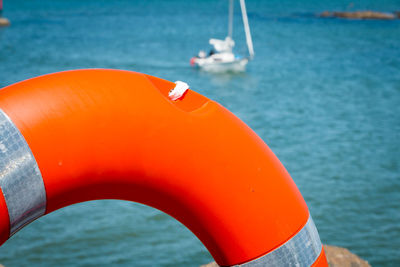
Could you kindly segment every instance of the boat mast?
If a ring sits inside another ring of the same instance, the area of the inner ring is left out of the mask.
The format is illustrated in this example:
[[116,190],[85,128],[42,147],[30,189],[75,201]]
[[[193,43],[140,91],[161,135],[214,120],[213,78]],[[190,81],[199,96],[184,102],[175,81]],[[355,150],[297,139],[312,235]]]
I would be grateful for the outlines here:
[[233,4],[234,4],[233,0],[229,0],[229,10],[228,27],[228,38],[229,36],[232,40],[233,28]]
[[252,59],[254,56],[254,52],[252,40],[249,26],[246,8],[244,0],[240,0],[241,9],[245,33],[246,35],[246,42],[248,47],[250,59]]

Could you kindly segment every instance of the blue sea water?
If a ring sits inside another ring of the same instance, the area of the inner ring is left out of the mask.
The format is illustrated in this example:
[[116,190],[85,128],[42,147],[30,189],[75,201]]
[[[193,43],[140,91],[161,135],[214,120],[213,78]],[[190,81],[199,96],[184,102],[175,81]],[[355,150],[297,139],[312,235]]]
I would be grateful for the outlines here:
[[[271,1],[247,0],[247,7],[256,55],[245,73],[210,74],[193,69],[189,66],[189,59],[201,49],[206,48],[210,37],[224,38],[227,31],[227,0],[194,1],[174,0],[170,1],[88,0],[5,0],[3,15],[11,20],[11,27],[0,29],[0,87],[42,74],[78,68],[115,68],[142,72],[170,80],[183,80],[190,84],[191,88],[226,106],[255,130],[272,149],[288,170],[305,198],[318,228],[323,243],[346,247],[375,266],[400,266],[400,21],[370,21],[315,18],[314,14],[327,10],[375,10],[388,12],[400,10],[400,2],[396,0],[375,1],[371,0],[357,1],[275,0]],[[68,207],[41,218],[19,232],[0,248],[0,262],[6,266],[81,266],[104,265],[148,266],[197,266],[213,260],[198,239],[181,224],[162,212],[136,203],[111,200],[82,203]],[[239,10],[236,9],[234,33],[237,53],[245,54],[246,50]]]

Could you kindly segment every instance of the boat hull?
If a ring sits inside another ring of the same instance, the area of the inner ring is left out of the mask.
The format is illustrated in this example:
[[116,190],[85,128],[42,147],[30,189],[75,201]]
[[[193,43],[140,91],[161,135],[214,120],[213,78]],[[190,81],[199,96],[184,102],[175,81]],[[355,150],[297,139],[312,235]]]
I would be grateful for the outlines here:
[[232,61],[226,62],[209,62],[208,63],[206,59],[196,59],[194,63],[198,67],[202,70],[210,72],[241,72],[245,71],[248,60],[247,58],[243,58],[241,59],[236,59]]

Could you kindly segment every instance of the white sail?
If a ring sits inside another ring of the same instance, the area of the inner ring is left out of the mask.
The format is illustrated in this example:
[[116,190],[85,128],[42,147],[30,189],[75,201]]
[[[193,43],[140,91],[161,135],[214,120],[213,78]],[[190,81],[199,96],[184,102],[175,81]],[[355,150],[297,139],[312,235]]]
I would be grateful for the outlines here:
[[240,0],[242,15],[246,37],[246,41],[249,52],[249,57],[244,57],[238,56],[233,53],[233,48],[235,44],[233,40],[233,24],[234,10],[233,8],[234,0],[229,0],[228,21],[228,35],[224,40],[212,38],[208,42],[214,47],[208,54],[202,50],[199,52],[197,56],[191,58],[190,63],[192,66],[196,66],[204,70],[214,72],[225,72],[230,71],[239,72],[244,71],[247,64],[254,56],[254,51],[250,31],[244,0]]
[[248,21],[247,13],[246,9],[245,2],[244,0],[240,0],[242,15],[244,27],[246,38],[246,42],[248,47],[250,58],[251,60],[254,56],[254,52],[252,40],[251,36],[250,29]]
[[228,35],[232,40],[233,30],[233,15],[234,5],[233,7],[234,3],[233,0],[228,0],[230,1],[229,5],[229,9],[228,26]]

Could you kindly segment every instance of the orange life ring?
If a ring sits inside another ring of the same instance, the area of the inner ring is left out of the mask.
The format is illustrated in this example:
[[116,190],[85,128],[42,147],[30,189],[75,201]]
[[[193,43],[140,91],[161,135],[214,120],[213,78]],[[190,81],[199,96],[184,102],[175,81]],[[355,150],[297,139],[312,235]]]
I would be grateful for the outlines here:
[[164,211],[184,224],[202,241],[219,265],[260,266],[268,265],[327,266],[324,251],[304,200],[286,170],[264,142],[247,126],[224,107],[191,90],[174,102],[168,97],[169,91],[175,87],[174,83],[144,74],[114,70],[79,70],[51,74],[31,79],[8,86],[0,90],[0,237],[0,245],[26,224],[47,213],[78,202],[99,199],[119,199],[139,202]]

